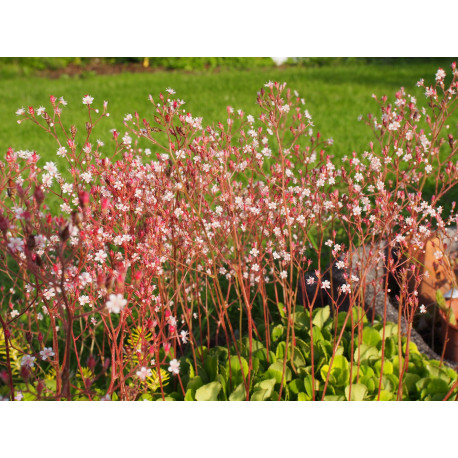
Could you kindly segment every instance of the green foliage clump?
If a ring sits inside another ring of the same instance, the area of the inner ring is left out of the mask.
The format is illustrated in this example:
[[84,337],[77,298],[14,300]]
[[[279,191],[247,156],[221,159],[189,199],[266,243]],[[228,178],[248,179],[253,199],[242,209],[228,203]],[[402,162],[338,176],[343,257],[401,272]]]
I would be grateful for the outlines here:
[[[198,353],[203,357],[195,362],[185,356],[181,358],[182,373],[181,378],[185,392],[184,397],[172,383],[166,394],[166,399],[193,401],[243,401],[292,400],[297,401],[324,400],[330,401],[349,400],[356,401],[383,400],[444,400],[457,379],[457,372],[421,354],[413,342],[409,343],[408,361],[406,365],[407,338],[402,336],[400,350],[398,339],[398,326],[393,323],[386,323],[383,365],[382,361],[383,323],[377,322],[371,325],[358,309],[353,309],[353,322],[362,325],[361,339],[358,345],[358,332],[355,328],[352,345],[351,321],[343,311],[333,318],[328,307],[315,309],[312,315],[313,331],[310,333],[310,317],[308,311],[297,312],[294,316],[294,349],[290,337],[288,347],[286,343],[287,324],[285,320],[271,329],[271,343],[269,349],[257,340],[252,340],[251,374],[248,382],[250,363],[248,338],[242,338],[238,344],[239,357],[234,346],[229,349],[220,346],[209,349],[201,347]],[[333,357],[334,331],[337,325],[338,335],[344,327],[342,337]],[[162,400],[161,394],[157,392],[148,399]],[[457,387],[448,399],[453,401],[458,392]],[[312,374],[312,353],[314,362],[314,370]],[[311,342],[313,336],[313,353]]]

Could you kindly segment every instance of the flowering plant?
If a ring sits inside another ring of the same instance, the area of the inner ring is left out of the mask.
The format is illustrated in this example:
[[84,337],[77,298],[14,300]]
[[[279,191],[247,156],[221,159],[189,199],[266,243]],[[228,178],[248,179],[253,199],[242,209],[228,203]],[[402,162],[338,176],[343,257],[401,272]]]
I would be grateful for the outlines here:
[[[315,308],[328,304],[334,316],[333,334],[329,333],[329,375],[320,396],[324,397],[348,322],[351,342],[361,342],[364,316],[372,306],[364,301],[367,287],[378,288],[388,298],[390,277],[397,282],[399,312],[409,324],[405,337],[399,327],[397,340],[407,339],[407,352],[398,368],[400,388],[409,366],[409,343],[413,319],[420,305],[414,289],[405,286],[422,280],[410,247],[421,247],[433,231],[440,233],[456,218],[452,212],[446,217],[440,203],[457,182],[456,154],[457,144],[452,135],[443,133],[457,105],[458,71],[453,63],[451,81],[447,85],[445,72],[439,69],[433,86],[424,86],[429,106],[420,108],[415,98],[400,90],[391,103],[386,96],[378,100],[382,117],[367,117],[376,139],[360,157],[355,153],[340,160],[326,152],[332,143],[316,132],[304,99],[283,84],[268,82],[258,95],[259,114],[255,117],[228,107],[226,121],[204,127],[202,118],[194,117],[170,88],[156,98],[149,96],[151,108],[143,117],[138,113],[125,115],[122,132],[114,129],[112,146],[92,139],[94,131],[108,114],[106,101],[99,110],[88,94],[81,99],[89,114],[84,132],[63,123],[66,100],[50,96],[50,106],[17,110],[18,122],[32,122],[56,140],[58,156],[67,162],[68,170],[60,171],[53,160],[42,165],[37,152],[9,150],[0,166],[1,211],[0,216],[3,296],[0,316],[5,348],[2,377],[7,397],[15,398],[15,386],[32,399],[135,399],[152,392],[165,399],[164,385],[172,381],[173,389],[185,396],[181,362],[190,357],[187,369],[197,373],[209,347],[225,346],[247,398],[254,381],[256,342],[262,342],[269,363],[273,328],[285,320],[285,348],[297,346],[295,321],[299,312],[307,312],[303,325],[313,329]],[[276,361],[281,367],[278,394],[281,399],[294,350]],[[382,318],[381,367],[375,398],[380,400],[385,351],[386,312]],[[315,367],[315,332],[310,332],[310,375],[313,388],[320,368]],[[381,263],[386,271],[380,278],[371,278],[368,273]],[[21,354],[20,373],[15,372],[12,354]],[[350,371],[360,372],[360,359],[350,360]],[[434,195],[427,201],[424,186],[434,186]],[[353,310],[366,310],[355,317]]]

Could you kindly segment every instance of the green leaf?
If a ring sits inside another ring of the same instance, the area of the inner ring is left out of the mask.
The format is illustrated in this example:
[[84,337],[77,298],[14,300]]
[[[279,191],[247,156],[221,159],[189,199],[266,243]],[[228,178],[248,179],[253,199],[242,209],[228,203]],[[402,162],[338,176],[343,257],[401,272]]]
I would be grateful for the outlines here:
[[216,401],[219,393],[222,387],[219,382],[214,381],[199,388],[196,392],[195,396],[197,401]]
[[321,330],[318,326],[314,326],[312,329],[313,344],[315,345],[319,342],[323,340],[324,340],[323,337]]
[[186,394],[184,400],[187,401],[196,401],[195,394],[195,390],[192,389],[188,389],[186,392]]
[[278,302],[277,305],[277,307],[281,317],[284,318],[285,318],[286,315],[284,309],[284,304],[280,302]]
[[[393,374],[393,363],[388,360],[384,360],[383,369],[383,373],[384,375]],[[380,359],[375,362],[373,366],[378,376],[380,376],[381,368],[381,359]]]
[[246,399],[246,392],[245,385],[241,382],[231,394],[229,397],[229,401],[245,401]]
[[297,395],[299,392],[304,391],[305,391],[304,383],[303,380],[299,379],[293,379],[288,385],[289,388],[292,393]]
[[[368,390],[366,386],[363,384],[358,383],[345,387],[345,396],[347,400],[354,401],[363,401],[366,395]],[[351,393],[350,390],[350,386],[351,386]]]
[[299,311],[299,312],[294,313],[294,325],[296,329],[300,331],[307,330],[310,328],[310,321],[308,311],[307,313],[303,311]]
[[[443,380],[439,378],[435,377],[429,377],[424,386],[421,390],[421,399],[425,399],[428,394],[432,396],[437,395],[441,395],[443,399],[448,392],[449,388],[448,384]],[[417,384],[417,386],[421,381],[421,380]]]
[[298,401],[310,401],[312,398],[307,395],[307,394],[303,392],[299,392],[301,393],[298,393]]
[[275,354],[271,351],[269,351],[269,363],[267,360],[267,351],[264,347],[263,349],[257,351],[254,355],[260,362],[263,367],[263,368],[267,368],[267,363],[271,364],[275,362],[276,358]]
[[277,382],[276,378],[272,378],[260,382],[256,384],[254,388],[254,392],[250,400],[265,400],[269,399],[272,395],[274,391],[274,387]]
[[[329,377],[329,381],[331,385],[342,387],[348,384],[350,380],[349,361],[342,355],[338,355],[334,358]],[[325,383],[329,369],[329,365],[327,364],[322,366],[320,373],[323,380]]]
[[324,326],[324,325],[330,316],[330,308],[327,304],[327,306],[320,308],[316,309],[313,313],[313,319],[312,321],[313,325],[319,327],[321,330]]
[[[241,383],[247,378],[248,374],[249,367],[247,361],[242,357],[240,357],[240,361],[238,356],[231,356],[230,360],[226,363],[226,372],[230,378],[232,375],[232,384],[237,385]],[[243,369],[243,374],[241,373]],[[240,364],[241,361],[241,366]],[[230,368],[230,373],[229,371]]]
[[171,396],[165,396],[163,400],[162,397],[160,397],[155,401],[175,401],[175,399]]
[[285,341],[281,341],[277,346],[275,355],[277,359],[284,359],[286,351],[286,345]]
[[394,337],[390,337],[385,339],[385,347],[384,352],[385,358],[390,359],[396,355],[397,353],[397,343]]
[[264,401],[266,397],[267,390],[263,389],[259,390],[258,390],[253,393],[250,399],[252,401]]
[[325,401],[344,401],[345,399],[345,397],[341,395],[325,395],[324,400]]
[[[380,392],[380,396],[379,400],[382,401],[390,401],[394,400],[394,396],[393,393],[390,392],[385,390],[381,390]],[[377,395],[376,398],[374,399],[377,399]]]
[[416,374],[408,373],[407,372],[404,376],[403,381],[403,385],[407,390],[409,394],[417,393],[417,389],[416,385],[419,380],[420,380],[420,376]]
[[354,356],[354,361],[358,363],[358,352],[359,354],[360,362],[368,361],[372,361],[376,360],[380,358],[380,356],[379,352],[376,347],[370,346],[364,345],[366,344],[362,344],[357,348],[355,349]]
[[[217,379],[217,381],[221,383],[222,387],[222,395],[223,393],[224,400],[227,400],[227,384],[225,376],[222,374],[218,374]],[[224,366],[223,369],[224,371]]]
[[363,336],[362,341],[364,345],[377,347],[377,345],[381,342],[382,338],[379,333],[374,329],[370,327],[364,327],[363,332]]
[[196,348],[196,354],[197,354],[199,358],[205,359],[208,353],[208,350],[206,346],[200,346]]
[[272,338],[272,342],[276,342],[278,340],[283,336],[284,332],[284,326],[281,324],[279,324],[273,328],[272,329],[271,334]]
[[205,358],[204,363],[204,368],[208,376],[211,381],[215,380],[217,375],[218,375],[218,360],[217,356],[211,356],[209,355]]
[[[419,354],[420,353],[417,346],[414,342],[410,341],[409,342],[409,354],[415,353]],[[403,355],[407,354],[406,353],[407,346],[407,342],[404,342],[402,348]]]
[[360,367],[360,374],[364,376],[368,376],[371,377],[375,375],[373,368],[365,364],[361,364]]
[[[278,359],[275,363],[271,364],[265,374],[266,379],[274,378],[278,382],[276,383],[281,383],[283,371],[283,361]],[[292,374],[290,369],[286,365],[285,372],[284,381],[285,383],[291,380],[292,378]]]
[[363,376],[359,378],[359,382],[367,387],[369,393],[370,392],[374,392],[377,387],[377,380],[375,377],[371,376]]
[[[396,337],[397,339],[398,333],[398,328],[397,324],[391,322],[387,322],[385,325],[385,339],[389,338],[390,337]],[[383,324],[378,324],[373,326],[373,328],[378,330],[381,337],[383,334]]]
[[204,385],[201,377],[200,376],[196,376],[189,381],[186,388],[188,389],[186,390],[190,390],[190,389],[195,391]]
[[[312,381],[312,375],[308,375],[304,378],[303,383],[304,381],[304,386],[307,396],[311,399],[313,398]],[[320,384],[319,380],[315,377],[315,394],[320,388]]]

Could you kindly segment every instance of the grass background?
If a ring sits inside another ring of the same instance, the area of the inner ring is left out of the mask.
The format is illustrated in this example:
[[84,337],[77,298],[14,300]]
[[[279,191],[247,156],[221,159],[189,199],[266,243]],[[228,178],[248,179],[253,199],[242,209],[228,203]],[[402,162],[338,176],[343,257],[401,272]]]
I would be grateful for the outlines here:
[[[125,73],[113,75],[97,75],[89,73],[76,77],[65,75],[57,79],[52,79],[34,76],[24,77],[17,76],[3,77],[0,83],[0,154],[4,154],[8,148],[36,150],[44,160],[56,160],[56,145],[53,139],[31,123],[17,124],[16,110],[23,106],[49,106],[49,95],[62,96],[69,102],[63,113],[64,126],[75,124],[84,136],[87,110],[80,100],[86,93],[94,96],[94,106],[101,108],[104,100],[108,100],[110,116],[94,129],[92,138],[105,141],[107,152],[111,138],[110,129],[116,128],[123,132],[122,120],[125,114],[138,111],[141,117],[151,117],[153,111],[147,94],[155,95],[169,87],[175,88],[176,96],[186,101],[185,109],[195,116],[203,116],[205,125],[226,119],[226,106],[230,105],[253,115],[257,114],[256,94],[267,80],[286,82],[291,89],[297,89],[306,102],[306,106],[312,115],[316,127],[326,138],[333,137],[335,145],[328,151],[340,158],[354,151],[362,153],[373,138],[370,128],[357,120],[358,116],[372,112],[378,114],[378,107],[371,94],[388,95],[392,100],[396,91],[403,85],[407,93],[414,95],[423,103],[425,99],[423,90],[416,87],[416,82],[422,77],[431,83],[439,66],[449,71],[451,59],[435,59],[387,61],[389,63],[371,62],[311,67],[301,65],[272,68],[233,69],[221,68],[210,71],[158,71],[154,73]],[[449,194],[450,201],[458,198],[456,189]],[[451,126],[450,132],[457,135],[456,123]]]

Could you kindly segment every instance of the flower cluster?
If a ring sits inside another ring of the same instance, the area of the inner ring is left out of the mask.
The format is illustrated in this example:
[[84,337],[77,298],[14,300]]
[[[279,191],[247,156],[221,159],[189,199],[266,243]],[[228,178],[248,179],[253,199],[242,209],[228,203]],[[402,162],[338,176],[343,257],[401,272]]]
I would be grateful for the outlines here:
[[[13,279],[13,289],[24,291],[21,297],[10,293],[10,314],[1,316],[5,333],[21,340],[23,378],[44,396],[72,398],[76,393],[96,399],[95,385],[106,378],[107,397],[117,393],[124,399],[135,399],[152,385],[163,393],[162,366],[181,387],[180,355],[190,355],[191,366],[199,359],[198,347],[222,344],[238,348],[238,335],[246,335],[249,341],[274,324],[278,303],[282,301],[289,324],[298,306],[313,309],[324,296],[335,310],[360,306],[367,272],[381,260],[391,274],[400,268],[402,260],[413,261],[412,248],[421,249],[433,232],[443,232],[454,216],[445,217],[440,201],[457,182],[456,143],[452,135],[442,136],[445,120],[456,104],[457,74],[454,66],[452,82],[446,87],[444,70],[437,71],[435,85],[426,88],[427,97],[436,101],[429,110],[420,108],[415,98],[400,90],[391,104],[385,96],[380,102],[381,118],[367,117],[377,139],[364,153],[339,160],[327,152],[334,141],[321,138],[302,97],[282,84],[269,82],[258,94],[259,115],[254,116],[228,106],[226,121],[204,128],[202,119],[187,112],[170,87],[156,99],[149,97],[153,111],[143,117],[137,113],[125,115],[122,132],[114,129],[112,146],[90,139],[95,127],[108,114],[106,101],[101,112],[90,95],[82,97],[89,116],[83,143],[78,144],[76,128],[64,129],[61,120],[65,99],[51,96],[51,108],[18,109],[19,123],[30,121],[40,126],[57,140],[57,155],[69,162],[69,171],[59,170],[55,162],[47,161],[42,167],[37,153],[9,149],[0,169],[0,229],[2,233],[0,270]],[[401,288],[406,315],[412,317],[419,307],[418,298],[410,291]],[[429,201],[423,190],[427,180],[435,180],[435,195]],[[405,255],[396,262],[384,248],[398,249]],[[51,391],[43,381],[53,370],[56,386]],[[342,274],[343,281],[335,289],[332,265]],[[367,251],[353,262],[358,247],[369,243]],[[418,283],[422,279],[415,267],[411,272]]]

